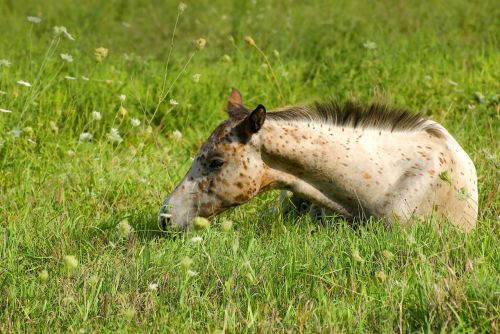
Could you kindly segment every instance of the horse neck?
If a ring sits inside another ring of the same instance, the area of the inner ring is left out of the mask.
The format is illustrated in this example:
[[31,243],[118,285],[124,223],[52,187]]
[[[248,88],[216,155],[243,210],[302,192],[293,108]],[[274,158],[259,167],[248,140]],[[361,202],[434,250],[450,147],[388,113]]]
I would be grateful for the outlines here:
[[[325,205],[328,200],[337,198],[347,201],[359,196],[372,196],[375,190],[383,191],[383,184],[389,185],[407,166],[401,163],[405,138],[414,134],[396,133],[375,129],[356,129],[349,127],[344,128],[326,124],[278,121],[266,122],[260,133],[262,157],[267,167],[264,185],[268,188],[288,189],[298,193],[309,199]],[[384,155],[380,156],[380,151],[384,151]]]
[[303,173],[314,171],[320,172],[325,169],[332,170],[340,170],[362,163],[366,163],[369,158],[363,154],[362,148],[364,144],[359,142],[366,136],[372,137],[370,141],[382,140],[372,134],[373,130],[367,131],[360,130],[349,127],[339,127],[331,125],[318,123],[273,121],[265,125],[260,134],[263,154],[268,165],[301,177]]

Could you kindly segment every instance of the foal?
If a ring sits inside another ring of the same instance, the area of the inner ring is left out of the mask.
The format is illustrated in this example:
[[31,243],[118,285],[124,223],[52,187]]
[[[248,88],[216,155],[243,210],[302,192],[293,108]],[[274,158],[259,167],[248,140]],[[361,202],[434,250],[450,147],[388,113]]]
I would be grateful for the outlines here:
[[349,102],[342,106],[334,102],[317,103],[313,106],[295,106],[268,113],[262,105],[258,105],[253,111],[244,107],[239,91],[234,88],[227,104],[228,119],[219,125],[198,152],[187,174],[160,208],[160,225],[184,229],[190,226],[194,216],[211,217],[229,208],[245,203],[261,192],[272,189],[281,189],[293,192],[294,196],[327,210],[336,212],[350,220],[376,217],[388,224],[409,222],[416,218],[425,218],[433,213],[466,231],[475,228],[478,208],[477,176],[473,162],[447,130],[439,124],[403,110],[396,110],[377,105],[361,106]]

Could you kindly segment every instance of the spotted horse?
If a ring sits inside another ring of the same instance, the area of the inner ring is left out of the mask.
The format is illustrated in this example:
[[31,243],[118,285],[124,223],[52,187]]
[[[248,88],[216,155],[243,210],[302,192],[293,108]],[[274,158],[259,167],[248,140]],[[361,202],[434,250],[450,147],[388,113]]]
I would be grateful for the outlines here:
[[233,88],[227,104],[228,119],[222,122],[202,145],[186,175],[162,205],[160,211],[160,223],[163,228],[170,227],[183,230],[189,228],[195,216],[210,218],[230,208],[247,202],[258,194],[271,189],[280,189],[294,196],[281,196],[283,204],[307,202],[312,204],[311,212],[336,212],[352,222],[373,217],[388,225],[396,223],[406,224],[432,216],[445,220],[465,231],[469,231],[476,226],[478,207],[477,174],[473,163],[465,151],[441,124],[405,110],[389,108],[379,104],[362,105],[354,102],[339,103],[331,101],[304,106],[290,106],[269,113],[261,103],[253,110],[244,106],[240,92]]

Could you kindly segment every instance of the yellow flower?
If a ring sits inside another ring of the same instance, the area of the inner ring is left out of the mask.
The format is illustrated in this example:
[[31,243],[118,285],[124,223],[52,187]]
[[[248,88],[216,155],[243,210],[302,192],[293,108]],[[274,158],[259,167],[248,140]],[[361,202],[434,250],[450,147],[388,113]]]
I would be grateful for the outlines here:
[[181,13],[185,11],[187,7],[187,5],[185,3],[181,2],[180,2],[178,6],[178,11]]
[[182,267],[187,270],[188,269],[190,268],[193,263],[193,260],[189,257],[185,256],[187,257],[182,258],[181,262],[180,263],[181,267]]
[[200,38],[196,40],[196,46],[198,50],[201,50],[205,48],[207,42],[206,39],[202,38]]
[[232,221],[225,219],[221,222],[221,229],[222,231],[226,231],[226,232],[231,230],[232,229],[232,225],[233,225]]
[[124,237],[128,237],[133,231],[133,229],[128,222],[126,219],[122,221],[117,225],[118,233],[119,231],[120,236]]
[[245,36],[244,38],[245,42],[252,46],[256,46],[256,44],[252,37],[250,36]]
[[378,271],[375,276],[382,282],[385,282],[387,279],[387,275],[382,271]]
[[52,130],[57,134],[59,129],[56,122],[54,121],[49,121],[49,125]]
[[77,268],[79,263],[75,256],[71,255],[67,255],[63,257],[66,268],[71,270]]
[[45,270],[40,271],[39,273],[39,277],[41,281],[46,282],[48,281],[49,277],[48,271],[44,269]]
[[125,116],[129,113],[128,112],[126,108],[122,106],[120,106],[119,110],[119,114],[124,117]]
[[387,250],[384,250],[382,253],[385,258],[389,260],[393,259],[394,258],[394,254],[391,252]]
[[210,224],[210,223],[208,220],[208,219],[201,217],[195,217],[193,221],[193,224],[195,229],[200,230],[209,228]]
[[95,49],[95,54],[94,52],[95,57],[98,62],[102,62],[108,55],[108,49],[103,47],[100,47]]
[[357,250],[353,250],[352,255],[353,259],[357,262],[363,263],[365,261],[360,255],[358,250],[356,249]]

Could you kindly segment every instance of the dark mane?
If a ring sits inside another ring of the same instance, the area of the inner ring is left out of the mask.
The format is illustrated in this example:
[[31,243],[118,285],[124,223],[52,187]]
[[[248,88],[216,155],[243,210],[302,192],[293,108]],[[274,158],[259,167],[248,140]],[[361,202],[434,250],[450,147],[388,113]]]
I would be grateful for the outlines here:
[[294,106],[268,113],[266,117],[269,119],[279,121],[314,121],[332,125],[356,128],[372,128],[403,132],[408,131],[426,131],[435,135],[441,134],[435,126],[428,124],[421,113],[414,113],[405,109],[393,108],[380,104],[375,103],[364,105],[351,101],[341,104],[334,100],[324,102],[316,102],[312,105],[306,106]]

